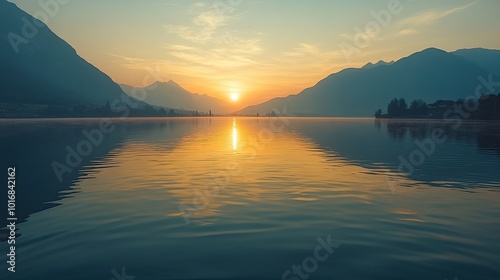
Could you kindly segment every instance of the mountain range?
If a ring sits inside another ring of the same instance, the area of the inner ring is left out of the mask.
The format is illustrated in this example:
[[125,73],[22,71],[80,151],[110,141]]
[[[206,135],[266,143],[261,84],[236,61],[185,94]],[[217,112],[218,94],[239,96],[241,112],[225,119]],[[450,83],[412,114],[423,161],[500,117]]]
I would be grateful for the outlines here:
[[[227,102],[211,96],[192,93],[183,88],[174,81],[171,80],[167,82],[157,82],[145,87],[134,87],[122,84],[120,85],[124,92],[132,96],[146,96],[143,100],[148,103],[160,106],[175,108],[190,111],[197,111],[207,113],[211,111],[213,114],[220,115],[228,114],[232,112],[232,105]],[[135,90],[137,94],[133,94]]]
[[453,52],[456,55],[472,62],[478,65],[487,71],[495,75],[500,75],[500,51],[496,50],[485,49],[479,48],[473,49],[464,49]]
[[285,111],[292,115],[354,117],[372,116],[374,111],[378,109],[385,109],[389,101],[394,98],[404,98],[408,101],[422,99],[427,102],[433,102],[439,99],[450,99],[454,100],[474,95],[476,89],[481,83],[478,78],[483,77],[486,81],[490,75],[498,75],[500,71],[500,51],[496,50],[476,49],[465,49],[450,53],[434,48],[430,48],[393,62],[387,63],[382,61],[375,64],[370,63],[361,68],[350,68],[331,75],[322,80],[312,87],[304,90],[298,94],[280,98],[276,98],[257,105],[250,106],[238,112],[242,115],[252,115],[269,113],[274,110]]
[[[18,8],[15,4],[5,1],[0,1],[0,83],[2,87],[0,94],[0,102],[5,103],[49,104],[56,105],[83,104],[88,105],[103,106],[106,102],[124,98],[129,99],[115,82],[111,78],[79,56],[72,47],[54,33],[42,22]],[[136,101],[137,105],[143,102]]]
[[[35,104],[71,106],[80,105],[92,105],[98,107],[115,100],[144,107],[147,103],[157,106],[180,109],[184,112],[198,111],[206,113],[211,111],[215,114],[263,115],[277,109],[283,112],[285,107],[288,114],[303,116],[321,116],[354,117],[372,116],[375,110],[385,108],[392,98],[405,98],[408,102],[415,99],[422,99],[428,103],[440,99],[454,99],[465,98],[475,93],[475,89],[481,84],[480,78],[497,81],[500,74],[500,50],[466,49],[450,52],[434,48],[430,48],[410,55],[397,61],[370,63],[361,68],[349,68],[330,75],[313,86],[293,95],[277,98],[234,112],[234,104],[206,95],[191,93],[173,81],[165,82],[156,82],[144,88],[135,88],[125,85],[118,85],[107,75],[78,55],[75,49],[51,31],[46,25],[20,9],[14,4],[7,1],[0,1],[0,83],[2,87],[0,94],[0,104]],[[137,90],[144,90],[148,95],[143,102],[130,97]]]

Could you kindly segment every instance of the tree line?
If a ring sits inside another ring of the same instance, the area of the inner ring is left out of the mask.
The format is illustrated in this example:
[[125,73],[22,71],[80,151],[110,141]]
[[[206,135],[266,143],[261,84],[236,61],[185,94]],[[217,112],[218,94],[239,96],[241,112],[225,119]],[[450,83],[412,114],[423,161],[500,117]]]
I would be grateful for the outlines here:
[[414,100],[408,105],[404,98],[395,98],[391,100],[387,106],[387,112],[385,115],[380,108],[375,113],[375,118],[430,118],[435,119],[447,117],[446,114],[451,114],[450,111],[456,113],[457,108],[467,109],[467,113],[470,119],[489,120],[500,120],[500,95],[490,94],[488,95],[483,95],[479,100],[468,100],[460,99],[455,101],[451,100],[438,100],[434,103],[428,104],[421,99]]
[[[111,107],[110,102],[106,102],[103,106],[81,105],[43,105],[16,104],[0,107],[0,118],[77,118],[100,117],[123,117],[123,111],[116,112]],[[146,105],[141,108],[133,108],[127,105],[126,111],[128,117],[166,117],[189,116],[187,111],[168,109]]]

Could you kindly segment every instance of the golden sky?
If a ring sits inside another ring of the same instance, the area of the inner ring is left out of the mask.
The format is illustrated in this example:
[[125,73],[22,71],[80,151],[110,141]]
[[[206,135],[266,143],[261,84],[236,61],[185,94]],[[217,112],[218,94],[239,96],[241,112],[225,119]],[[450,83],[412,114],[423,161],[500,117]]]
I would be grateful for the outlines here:
[[[116,82],[136,86],[146,86],[157,80],[167,81],[172,79],[191,92],[211,95],[228,101],[233,93],[239,94],[239,103],[242,107],[280,96],[295,94],[333,73],[348,67],[360,67],[369,62],[396,60],[429,47],[436,47],[449,51],[464,48],[478,47],[500,49],[500,0],[445,0],[439,1],[417,0],[313,0],[309,1],[293,0],[210,0],[206,1],[176,0],[97,0],[77,1],[73,0],[52,9],[47,23],[54,32],[73,46],[81,56],[113,78]],[[32,15],[45,9],[39,1],[11,0]]]

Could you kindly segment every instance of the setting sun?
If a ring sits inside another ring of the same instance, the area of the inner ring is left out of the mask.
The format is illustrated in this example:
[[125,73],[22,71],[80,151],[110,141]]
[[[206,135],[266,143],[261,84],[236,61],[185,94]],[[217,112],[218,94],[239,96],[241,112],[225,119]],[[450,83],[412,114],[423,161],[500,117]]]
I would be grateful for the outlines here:
[[[440,280],[455,279],[500,280],[500,92],[500,0],[452,0],[430,1],[395,0],[277,1],[239,0],[146,0],[138,1],[0,0],[0,174],[0,201],[0,236],[1,280],[31,279],[44,280],[91,279],[131,280],[168,279],[373,279]],[[101,250],[106,244],[116,250]]]
[[239,99],[239,94],[237,93],[232,93],[230,97],[233,102],[237,102]]

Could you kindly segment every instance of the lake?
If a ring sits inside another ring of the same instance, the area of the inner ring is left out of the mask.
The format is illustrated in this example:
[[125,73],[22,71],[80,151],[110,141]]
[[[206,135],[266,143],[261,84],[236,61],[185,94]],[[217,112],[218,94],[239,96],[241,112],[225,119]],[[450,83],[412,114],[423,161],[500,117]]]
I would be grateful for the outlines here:
[[[1,279],[114,279],[118,280],[185,279],[458,279],[500,279],[500,124],[475,122],[449,123],[442,121],[390,121],[366,119],[271,118],[167,118],[163,119],[61,120],[0,120],[1,185],[7,186],[7,168],[16,167],[16,273],[7,271],[8,229],[1,231]],[[1,205],[2,225],[7,219],[5,198]]]

